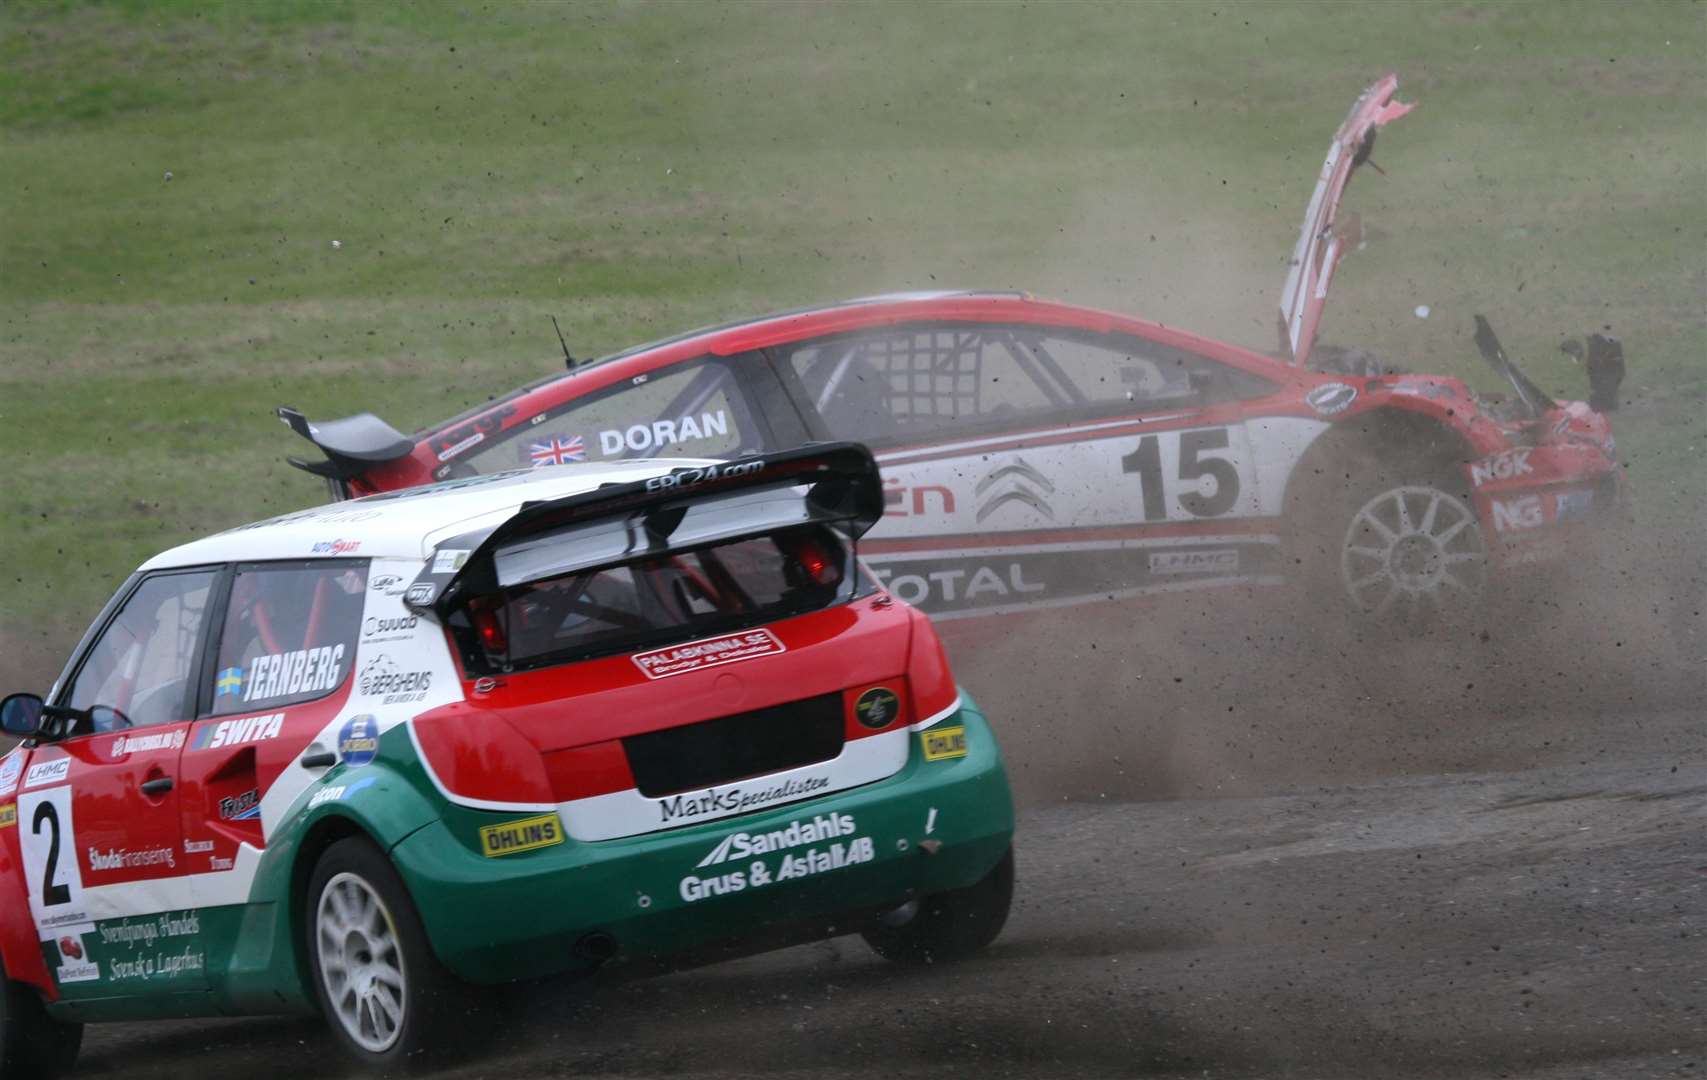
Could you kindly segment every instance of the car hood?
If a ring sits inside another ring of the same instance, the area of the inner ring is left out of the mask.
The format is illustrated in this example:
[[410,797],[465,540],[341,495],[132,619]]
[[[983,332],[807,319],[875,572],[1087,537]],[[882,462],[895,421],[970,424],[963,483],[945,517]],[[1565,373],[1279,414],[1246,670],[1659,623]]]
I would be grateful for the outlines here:
[[1415,104],[1393,101],[1398,85],[1397,75],[1388,74],[1363,91],[1334,135],[1307,209],[1300,235],[1289,262],[1280,308],[1281,351],[1288,362],[1305,367],[1312,349],[1334,269],[1346,250],[1362,241],[1354,216],[1341,228],[1337,217],[1339,205],[1352,173],[1370,158],[1377,129],[1410,111]]

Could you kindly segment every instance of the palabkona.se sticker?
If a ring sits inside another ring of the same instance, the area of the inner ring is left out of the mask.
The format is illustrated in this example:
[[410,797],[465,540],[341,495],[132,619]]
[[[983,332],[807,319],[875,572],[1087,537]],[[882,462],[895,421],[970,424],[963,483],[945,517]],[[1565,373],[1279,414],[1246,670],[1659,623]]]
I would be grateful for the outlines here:
[[[709,897],[740,892],[870,862],[875,858],[875,845],[871,836],[851,836],[857,829],[852,814],[834,813],[804,821],[796,820],[779,829],[762,832],[738,832],[724,838],[696,866],[696,870],[713,867],[758,854],[784,853],[774,868],[764,858],[754,859],[741,868],[703,876],[691,874],[679,880],[678,891],[683,900],[690,903]],[[808,844],[815,845],[798,852],[790,850]]]

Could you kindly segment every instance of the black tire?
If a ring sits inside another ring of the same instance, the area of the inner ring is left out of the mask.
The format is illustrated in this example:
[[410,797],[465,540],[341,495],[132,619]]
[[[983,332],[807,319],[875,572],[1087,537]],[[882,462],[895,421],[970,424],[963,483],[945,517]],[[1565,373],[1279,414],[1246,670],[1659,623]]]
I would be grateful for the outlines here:
[[69,1073],[78,1055],[83,1035],[84,1024],[57,1021],[49,1016],[38,993],[28,985],[7,979],[0,997],[0,1076],[49,1080]]
[[912,918],[898,926],[879,926],[863,932],[863,938],[879,955],[891,961],[906,964],[925,964],[962,959],[988,946],[1001,932],[1010,910],[1014,883],[1014,860],[1011,846],[985,878],[970,886],[922,898]]
[[[467,1056],[472,1035],[487,1025],[469,1020],[483,1005],[475,990],[447,971],[434,954],[420,917],[399,874],[386,856],[366,837],[350,837],[334,843],[321,855],[310,877],[303,907],[303,928],[310,973],[322,1014],[337,1040],[353,1058],[370,1068],[390,1071],[438,1068]],[[333,922],[347,912],[368,911],[366,915]]]

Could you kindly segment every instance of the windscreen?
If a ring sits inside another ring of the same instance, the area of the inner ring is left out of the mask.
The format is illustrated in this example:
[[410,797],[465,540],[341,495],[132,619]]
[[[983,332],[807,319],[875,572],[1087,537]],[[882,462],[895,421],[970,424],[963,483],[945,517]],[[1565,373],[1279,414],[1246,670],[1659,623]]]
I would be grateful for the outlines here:
[[832,527],[810,524],[531,581],[470,600],[452,613],[449,622],[471,670],[487,673],[514,671],[639,650],[765,624],[851,599],[857,578],[851,547]]

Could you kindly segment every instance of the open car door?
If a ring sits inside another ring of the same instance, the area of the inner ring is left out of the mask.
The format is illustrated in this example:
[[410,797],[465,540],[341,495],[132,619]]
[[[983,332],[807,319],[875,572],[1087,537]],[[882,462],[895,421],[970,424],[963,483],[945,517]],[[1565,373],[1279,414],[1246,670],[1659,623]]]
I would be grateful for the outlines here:
[[1359,243],[1354,219],[1347,229],[1335,229],[1338,207],[1352,172],[1371,157],[1377,129],[1410,111],[1415,104],[1392,101],[1398,85],[1397,75],[1389,74],[1364,90],[1335,134],[1310,201],[1298,242],[1291,256],[1280,307],[1280,332],[1282,352],[1291,363],[1307,366],[1332,275],[1347,246]]

